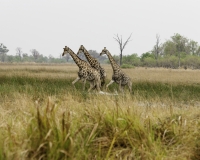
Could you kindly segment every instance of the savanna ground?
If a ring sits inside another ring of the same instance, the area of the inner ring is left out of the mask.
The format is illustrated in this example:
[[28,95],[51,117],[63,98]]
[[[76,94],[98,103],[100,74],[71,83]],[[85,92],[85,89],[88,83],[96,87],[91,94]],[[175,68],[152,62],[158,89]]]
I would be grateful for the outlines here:
[[[93,91],[89,93],[82,91],[82,82],[77,82],[75,90],[70,83],[76,78],[78,69],[76,65],[70,64],[51,65],[45,64],[0,64],[0,159],[4,160],[9,159],[49,159],[53,160],[70,159],[131,159],[152,159],[165,160],[189,159],[196,160],[200,158],[200,70],[184,70],[139,68],[123,70],[132,78],[133,84],[133,94],[126,93],[113,96],[100,95]],[[110,65],[104,65],[108,76],[107,84],[111,78],[112,70]],[[117,84],[112,84],[109,88],[108,92],[112,93],[118,90]],[[86,87],[90,87],[88,83]]]

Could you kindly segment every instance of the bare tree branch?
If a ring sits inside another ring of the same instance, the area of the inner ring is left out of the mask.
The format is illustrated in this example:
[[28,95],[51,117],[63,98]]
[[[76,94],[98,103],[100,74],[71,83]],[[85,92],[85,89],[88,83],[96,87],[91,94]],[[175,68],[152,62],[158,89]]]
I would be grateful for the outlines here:
[[22,57],[22,53],[23,53],[21,48],[19,47],[17,47],[16,50],[17,53],[16,53],[19,57],[21,62]]
[[131,41],[130,39],[132,35],[132,32],[129,37],[126,41],[123,46],[123,50],[124,49],[128,42]]
[[161,53],[161,49],[162,49],[160,41],[160,35],[158,34],[156,34],[156,43],[154,47],[153,48],[153,52],[156,60],[157,68],[158,66],[158,58]]
[[130,40],[130,39],[132,35],[132,33],[131,33],[127,40],[126,40],[124,44],[123,45],[122,35],[121,38],[117,35],[119,34],[115,35],[117,37],[112,37],[118,42],[120,50],[120,65],[122,65],[122,53],[125,47]]
[[121,48],[122,44],[122,37],[120,41],[120,39],[117,33],[116,37],[118,38],[112,37],[119,43],[120,51],[122,50],[122,46]]

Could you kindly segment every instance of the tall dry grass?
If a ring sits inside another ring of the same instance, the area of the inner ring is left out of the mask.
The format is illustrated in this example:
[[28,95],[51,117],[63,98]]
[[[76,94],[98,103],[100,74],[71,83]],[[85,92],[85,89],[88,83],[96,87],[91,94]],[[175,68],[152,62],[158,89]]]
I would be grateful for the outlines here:
[[[194,98],[198,95],[197,89],[198,71],[193,71],[157,69],[146,69],[142,68],[130,69],[125,70],[133,79],[135,90],[134,95],[130,95],[128,92],[124,95],[112,96],[99,95],[94,92],[90,94],[81,90],[81,83],[77,83],[77,91],[71,87],[71,82],[76,75],[77,69],[75,65],[59,65],[55,66],[43,65],[7,65],[0,68],[0,80],[1,84],[0,89],[1,93],[0,104],[0,159],[103,159],[189,159],[200,159],[200,114],[198,98]],[[112,72],[110,66],[105,66],[108,76],[108,80]],[[184,101],[186,96],[190,96],[194,99]],[[167,78],[170,75],[174,76],[175,80]],[[136,74],[141,79],[134,79]],[[197,75],[193,78],[187,75]],[[118,87],[114,85],[111,90]],[[179,86],[180,82],[184,86]],[[173,89],[177,86],[177,91]]]
[[194,159],[199,158],[200,145],[199,138],[200,121],[199,116],[200,112],[198,107],[191,106],[183,107],[168,101],[163,106],[160,102],[161,100],[154,101],[157,105],[146,104],[141,106],[136,98],[129,95],[119,97],[103,96],[91,94],[85,100],[82,96],[68,93],[60,97],[52,96],[42,100],[38,99],[34,101],[27,95],[15,94],[12,102],[8,97],[0,106],[0,122],[1,132],[0,137],[1,159],[129,159]]

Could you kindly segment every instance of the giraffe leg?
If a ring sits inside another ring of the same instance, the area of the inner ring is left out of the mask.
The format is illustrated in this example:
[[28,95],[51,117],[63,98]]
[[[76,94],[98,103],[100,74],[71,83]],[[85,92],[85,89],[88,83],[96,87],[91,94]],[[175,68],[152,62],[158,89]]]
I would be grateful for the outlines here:
[[105,72],[105,70],[102,77],[101,88],[103,89],[105,85],[106,76],[107,76]]
[[96,85],[94,79],[93,82],[92,80],[90,84],[93,86],[91,86],[92,88],[90,89],[94,89],[92,90],[96,89]]
[[102,91],[100,89],[101,85],[101,81],[100,78],[96,80],[96,88],[98,92]]
[[115,80],[111,80],[109,83],[109,84],[106,85],[106,91],[108,87],[108,86],[112,84],[114,81]]
[[96,89],[99,93],[100,89],[100,82],[97,81],[99,80],[94,80],[93,83],[90,84],[92,84],[91,89]]
[[72,83],[74,87],[75,88],[76,88],[75,85],[76,82],[80,80],[80,77],[77,77]]
[[132,84],[131,80],[128,84],[129,90],[131,94],[132,92]]
[[101,89],[104,89],[105,83],[105,78],[103,78],[101,82]]
[[85,89],[86,79],[83,79],[83,92]]
[[121,79],[119,82],[119,91],[122,92],[123,92],[121,84]]
[[92,88],[93,90],[97,88],[95,81],[93,81],[93,87]]
[[89,93],[91,89],[94,88],[95,84],[94,81],[90,81],[90,89],[89,87],[88,91]]
[[121,86],[121,89],[124,94],[124,90],[125,86]]

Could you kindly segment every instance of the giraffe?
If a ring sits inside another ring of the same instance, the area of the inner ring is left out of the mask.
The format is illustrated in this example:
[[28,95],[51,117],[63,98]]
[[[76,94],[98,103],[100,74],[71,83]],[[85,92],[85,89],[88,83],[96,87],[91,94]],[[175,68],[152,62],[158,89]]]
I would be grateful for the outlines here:
[[98,72],[98,71],[93,68],[85,61],[79,58],[69,47],[65,46],[64,51],[62,55],[63,56],[68,53],[69,53],[72,58],[79,68],[78,76],[72,83],[75,88],[75,85],[74,84],[81,79],[83,82],[83,90],[85,90],[85,86],[86,80],[88,80],[90,84],[90,89],[89,87],[88,92],[90,92],[90,90],[96,86],[97,90],[100,91],[100,76]]
[[106,85],[106,90],[110,84],[111,85],[114,81],[115,82],[118,84],[119,84],[119,90],[123,92],[124,87],[127,85],[128,85],[130,93],[132,93],[132,82],[130,78],[121,70],[120,66],[116,63],[114,59],[110,53],[106,48],[105,46],[104,48],[100,54],[101,55],[106,54],[108,57],[110,61],[113,71],[112,79],[109,83],[109,84]]
[[85,56],[91,66],[92,67],[98,71],[100,75],[101,83],[101,84],[102,89],[105,83],[106,76],[106,72],[105,72],[104,68],[102,68],[100,64],[97,59],[96,59],[89,54],[89,53],[83,45],[81,45],[77,53],[78,56],[80,53],[84,53]]

